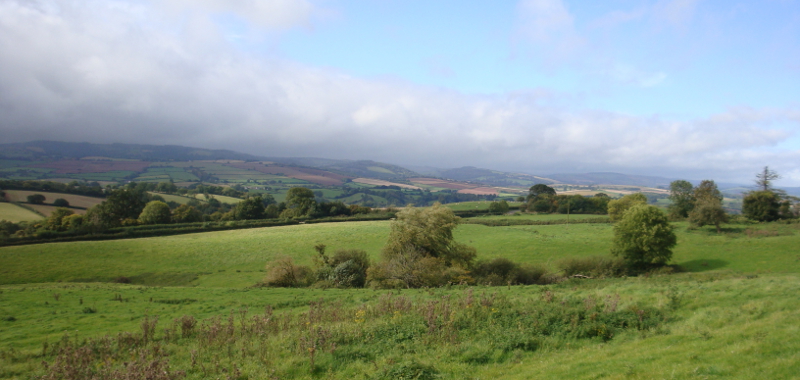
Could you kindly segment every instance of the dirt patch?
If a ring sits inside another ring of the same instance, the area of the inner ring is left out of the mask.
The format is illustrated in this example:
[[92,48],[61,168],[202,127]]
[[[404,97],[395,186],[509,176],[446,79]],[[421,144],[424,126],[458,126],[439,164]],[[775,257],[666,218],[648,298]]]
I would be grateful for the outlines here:
[[344,179],[351,178],[346,176],[333,173],[321,170],[306,168],[302,168],[287,166],[273,165],[269,165],[259,162],[246,162],[242,163],[235,163],[225,164],[228,166],[240,169],[247,169],[257,171],[265,174],[282,175],[288,177],[302,180],[326,186],[341,185]]

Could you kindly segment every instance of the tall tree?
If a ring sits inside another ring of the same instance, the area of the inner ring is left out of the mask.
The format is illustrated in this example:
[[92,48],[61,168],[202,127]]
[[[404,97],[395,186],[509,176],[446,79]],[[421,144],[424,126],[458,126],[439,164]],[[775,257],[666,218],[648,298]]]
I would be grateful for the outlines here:
[[720,224],[728,222],[728,216],[724,209],[722,204],[723,196],[714,181],[710,180],[703,180],[694,191],[695,206],[689,214],[689,220],[691,224],[700,227],[707,225],[714,225],[718,233],[721,232]]
[[756,180],[754,181],[760,191],[774,191],[772,184],[773,181],[781,178],[781,176],[774,171],[770,170],[766,165],[762,171],[756,174]]
[[694,187],[690,182],[683,180],[677,180],[670,183],[670,192],[669,199],[673,202],[668,208],[670,216],[677,218],[686,218],[694,207],[695,200],[694,193]]
[[611,221],[620,221],[623,217],[626,211],[634,206],[647,204],[647,197],[641,193],[635,193],[624,196],[619,199],[609,201],[607,209]]
[[316,203],[315,196],[312,190],[302,187],[293,187],[288,190],[286,200],[288,207],[294,209],[294,216],[305,216],[314,210]]
[[528,200],[534,200],[541,196],[555,196],[557,192],[553,188],[544,184],[536,184],[529,189],[529,193],[527,197]]

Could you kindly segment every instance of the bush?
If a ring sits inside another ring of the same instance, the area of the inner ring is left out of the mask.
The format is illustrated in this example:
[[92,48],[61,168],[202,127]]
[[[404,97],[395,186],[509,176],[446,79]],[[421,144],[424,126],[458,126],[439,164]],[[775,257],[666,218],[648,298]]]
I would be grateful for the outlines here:
[[45,195],[39,194],[33,194],[27,196],[27,202],[31,204],[43,204],[46,199]]
[[619,277],[628,274],[628,268],[623,259],[600,256],[591,256],[593,257],[571,258],[563,259],[557,263],[557,267],[563,272],[564,276],[569,277],[575,275],[583,275],[591,277]]
[[611,221],[618,221],[622,219],[626,211],[635,206],[647,204],[647,197],[641,193],[633,193],[625,196],[617,200],[612,200],[608,202],[607,210]]
[[309,267],[295,265],[292,257],[282,257],[267,265],[266,270],[267,274],[264,281],[265,285],[276,287],[295,287],[309,285],[312,272]]
[[772,191],[766,190],[768,191],[754,191],[747,194],[743,199],[742,212],[748,218],[756,221],[765,222],[773,221],[780,218],[780,200],[777,194]]
[[53,201],[53,206],[60,207],[69,207],[70,205],[68,201],[66,199],[62,198],[58,198]]
[[655,206],[639,204],[626,211],[623,217],[614,227],[614,234],[612,250],[612,254],[621,257],[630,267],[645,267],[653,265],[663,265],[671,259],[672,249],[677,244],[677,239],[665,214]]
[[481,261],[476,264],[473,271],[474,276],[477,283],[486,285],[495,286],[510,284],[528,285],[535,284],[544,284],[547,272],[544,267],[532,265],[521,265],[505,258],[496,258],[490,261]]

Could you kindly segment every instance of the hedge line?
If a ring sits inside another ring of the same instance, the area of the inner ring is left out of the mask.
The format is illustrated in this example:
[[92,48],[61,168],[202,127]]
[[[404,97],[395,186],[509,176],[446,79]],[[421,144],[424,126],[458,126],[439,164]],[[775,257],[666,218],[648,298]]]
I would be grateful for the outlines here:
[[466,224],[479,224],[492,227],[503,226],[526,225],[549,225],[572,224],[580,224],[585,223],[589,224],[596,223],[612,223],[608,217],[595,217],[597,218],[576,219],[540,220],[514,219],[467,219],[462,222]]
[[343,217],[329,217],[313,219],[304,219],[300,218],[291,220],[277,219],[228,221],[136,226],[115,228],[99,232],[87,233],[83,231],[64,231],[60,232],[52,231],[40,232],[37,236],[20,238],[10,237],[4,240],[0,238],[0,246],[76,241],[108,240],[147,237],[165,236],[192,233],[281,226],[304,224],[329,223],[339,222],[389,220],[394,217],[394,213],[381,213],[379,214],[366,214]]

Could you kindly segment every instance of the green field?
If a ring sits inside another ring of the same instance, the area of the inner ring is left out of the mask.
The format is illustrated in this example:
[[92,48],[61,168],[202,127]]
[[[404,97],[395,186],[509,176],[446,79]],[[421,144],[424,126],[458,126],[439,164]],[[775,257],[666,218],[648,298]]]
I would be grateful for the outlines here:
[[[800,340],[794,339],[800,327],[800,310],[795,302],[800,286],[800,257],[797,252],[800,224],[729,224],[718,234],[712,228],[689,229],[686,223],[675,223],[678,242],[672,261],[691,272],[670,275],[594,280],[572,280],[545,286],[462,287],[392,291],[411,306],[399,309],[386,290],[296,289],[251,288],[265,276],[264,265],[278,256],[291,255],[299,264],[310,264],[316,243],[327,244],[329,253],[342,248],[360,248],[376,259],[389,234],[389,221],[299,225],[125,240],[42,244],[0,248],[0,378],[42,377],[42,359],[52,363],[54,354],[42,357],[45,340],[51,347],[67,333],[78,340],[129,331],[140,335],[144,316],[159,316],[155,339],[170,356],[170,368],[186,371],[186,379],[225,378],[236,371],[248,379],[293,378],[376,379],[399,378],[404,371],[422,368],[442,379],[551,379],[749,379],[753,378],[790,379],[800,372]],[[455,240],[476,247],[480,259],[499,257],[546,266],[554,272],[560,259],[608,254],[614,225],[600,224],[489,226],[467,223],[456,228]],[[175,337],[164,332],[188,314],[200,321],[197,334]],[[274,311],[275,331],[262,336],[249,331],[260,326],[267,304]],[[565,215],[486,216],[490,219],[559,220]],[[320,345],[312,373],[306,348],[311,338]],[[215,326],[232,333],[216,344],[207,339]],[[326,300],[315,313],[311,320],[309,302]],[[132,284],[109,283],[124,275]],[[474,292],[475,311],[469,306]],[[619,322],[633,315],[631,322]]]
[[0,220],[4,220],[16,223],[26,221],[31,221],[43,219],[41,215],[12,203],[4,202],[0,202]]

